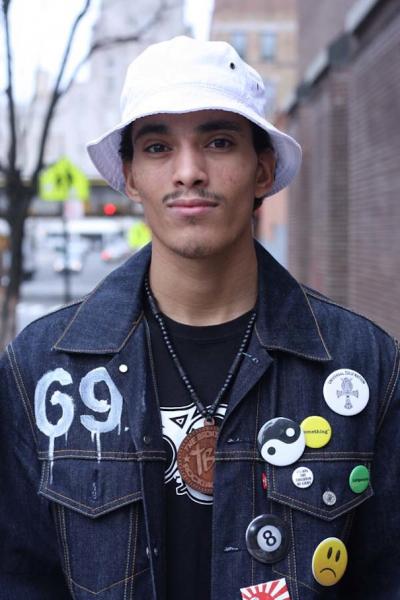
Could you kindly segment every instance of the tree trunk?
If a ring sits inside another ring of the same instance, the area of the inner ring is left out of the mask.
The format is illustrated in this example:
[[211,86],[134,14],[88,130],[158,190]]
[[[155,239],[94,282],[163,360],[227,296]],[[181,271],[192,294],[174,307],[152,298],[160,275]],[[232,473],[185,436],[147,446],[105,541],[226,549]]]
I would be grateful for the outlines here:
[[16,181],[6,187],[9,203],[6,218],[10,226],[11,233],[10,240],[10,247],[11,261],[8,285],[5,292],[1,309],[0,330],[0,349],[4,347],[15,335],[16,331],[16,310],[20,294],[20,289],[23,273],[23,250],[24,226],[30,203],[34,195],[34,189],[24,186],[21,181]]

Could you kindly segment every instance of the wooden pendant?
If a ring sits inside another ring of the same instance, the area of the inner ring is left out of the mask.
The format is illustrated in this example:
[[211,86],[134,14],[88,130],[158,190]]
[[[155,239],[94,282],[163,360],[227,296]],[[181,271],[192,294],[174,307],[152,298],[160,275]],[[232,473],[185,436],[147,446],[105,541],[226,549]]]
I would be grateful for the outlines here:
[[191,488],[207,495],[212,495],[214,474],[216,445],[219,429],[214,423],[204,425],[204,426],[193,431],[186,436],[182,442],[178,450],[177,461],[180,474],[184,482]]

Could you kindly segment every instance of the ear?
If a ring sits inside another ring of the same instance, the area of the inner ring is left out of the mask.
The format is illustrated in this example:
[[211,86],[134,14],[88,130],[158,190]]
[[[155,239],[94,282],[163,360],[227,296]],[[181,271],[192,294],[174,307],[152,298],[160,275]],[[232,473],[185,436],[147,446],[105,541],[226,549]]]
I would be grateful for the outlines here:
[[260,198],[266,195],[271,188],[274,182],[276,160],[273,151],[269,149],[267,149],[260,152],[257,157],[258,161],[256,173],[255,186],[255,197]]
[[135,183],[132,171],[132,165],[131,161],[124,161],[122,165],[125,182],[125,193],[128,197],[136,202],[141,202],[140,195],[139,197],[138,191],[135,186]]

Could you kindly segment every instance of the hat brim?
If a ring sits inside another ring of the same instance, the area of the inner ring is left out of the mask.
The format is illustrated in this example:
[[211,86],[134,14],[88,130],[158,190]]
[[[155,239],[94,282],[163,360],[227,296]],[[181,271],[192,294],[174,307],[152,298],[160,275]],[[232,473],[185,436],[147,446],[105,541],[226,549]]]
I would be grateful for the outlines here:
[[290,184],[298,172],[301,162],[301,147],[293,138],[274,127],[271,123],[249,108],[244,97],[242,101],[221,94],[221,89],[217,90],[207,85],[181,89],[175,85],[172,89],[168,90],[163,89],[140,102],[136,102],[133,110],[125,109],[126,117],[119,124],[99,138],[89,143],[87,149],[91,159],[100,173],[109,184],[116,190],[123,193],[125,189],[125,183],[119,150],[122,130],[130,123],[142,117],[158,114],[180,114],[194,112],[202,110],[219,110],[236,113],[248,119],[270,134],[276,157],[276,168],[274,184],[265,197],[272,196]]

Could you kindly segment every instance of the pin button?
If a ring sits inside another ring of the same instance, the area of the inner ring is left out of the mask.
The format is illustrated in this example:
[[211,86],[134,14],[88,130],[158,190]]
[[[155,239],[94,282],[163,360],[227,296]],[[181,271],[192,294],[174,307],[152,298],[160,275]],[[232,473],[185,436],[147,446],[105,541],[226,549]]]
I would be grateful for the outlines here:
[[322,497],[323,501],[327,506],[331,506],[335,505],[337,500],[336,496],[332,491],[328,490],[324,492]]
[[339,415],[348,416],[356,415],[363,411],[367,405],[369,400],[369,387],[366,381],[361,374],[351,369],[343,368],[335,371],[330,374],[325,381],[323,388],[323,396],[329,408]]
[[347,568],[348,558],[347,550],[343,542],[340,539],[333,537],[322,540],[315,550],[312,559],[312,572],[315,579],[320,585],[328,587],[337,583],[343,576]]
[[128,366],[126,364],[123,364],[119,365],[119,371],[122,373],[126,373],[128,370]]
[[313,472],[309,468],[305,467],[298,467],[293,471],[292,475],[292,479],[293,483],[296,487],[304,489],[309,487],[312,485],[314,478]]
[[249,525],[246,532],[246,545],[249,552],[255,559],[262,563],[268,564],[272,564],[279,561],[287,555],[290,541],[288,527],[285,522],[276,516],[271,514],[258,515]]
[[144,444],[149,445],[151,442],[152,441],[151,436],[145,435],[144,437],[143,435],[143,440]]
[[349,478],[349,483],[350,487],[353,492],[358,494],[363,492],[367,489],[369,482],[370,478],[370,474],[368,468],[363,465],[357,465],[351,472]]
[[257,441],[259,450],[262,457],[266,462],[276,466],[284,466],[289,465],[297,461],[303,453],[305,448],[305,441],[304,434],[299,424],[292,420],[284,417],[277,417],[266,422],[261,428],[258,434]]
[[302,421],[301,425],[300,425],[305,435],[305,443],[307,447],[314,448],[320,448],[325,446],[331,440],[332,430],[330,425],[327,420],[320,416],[310,416]]

